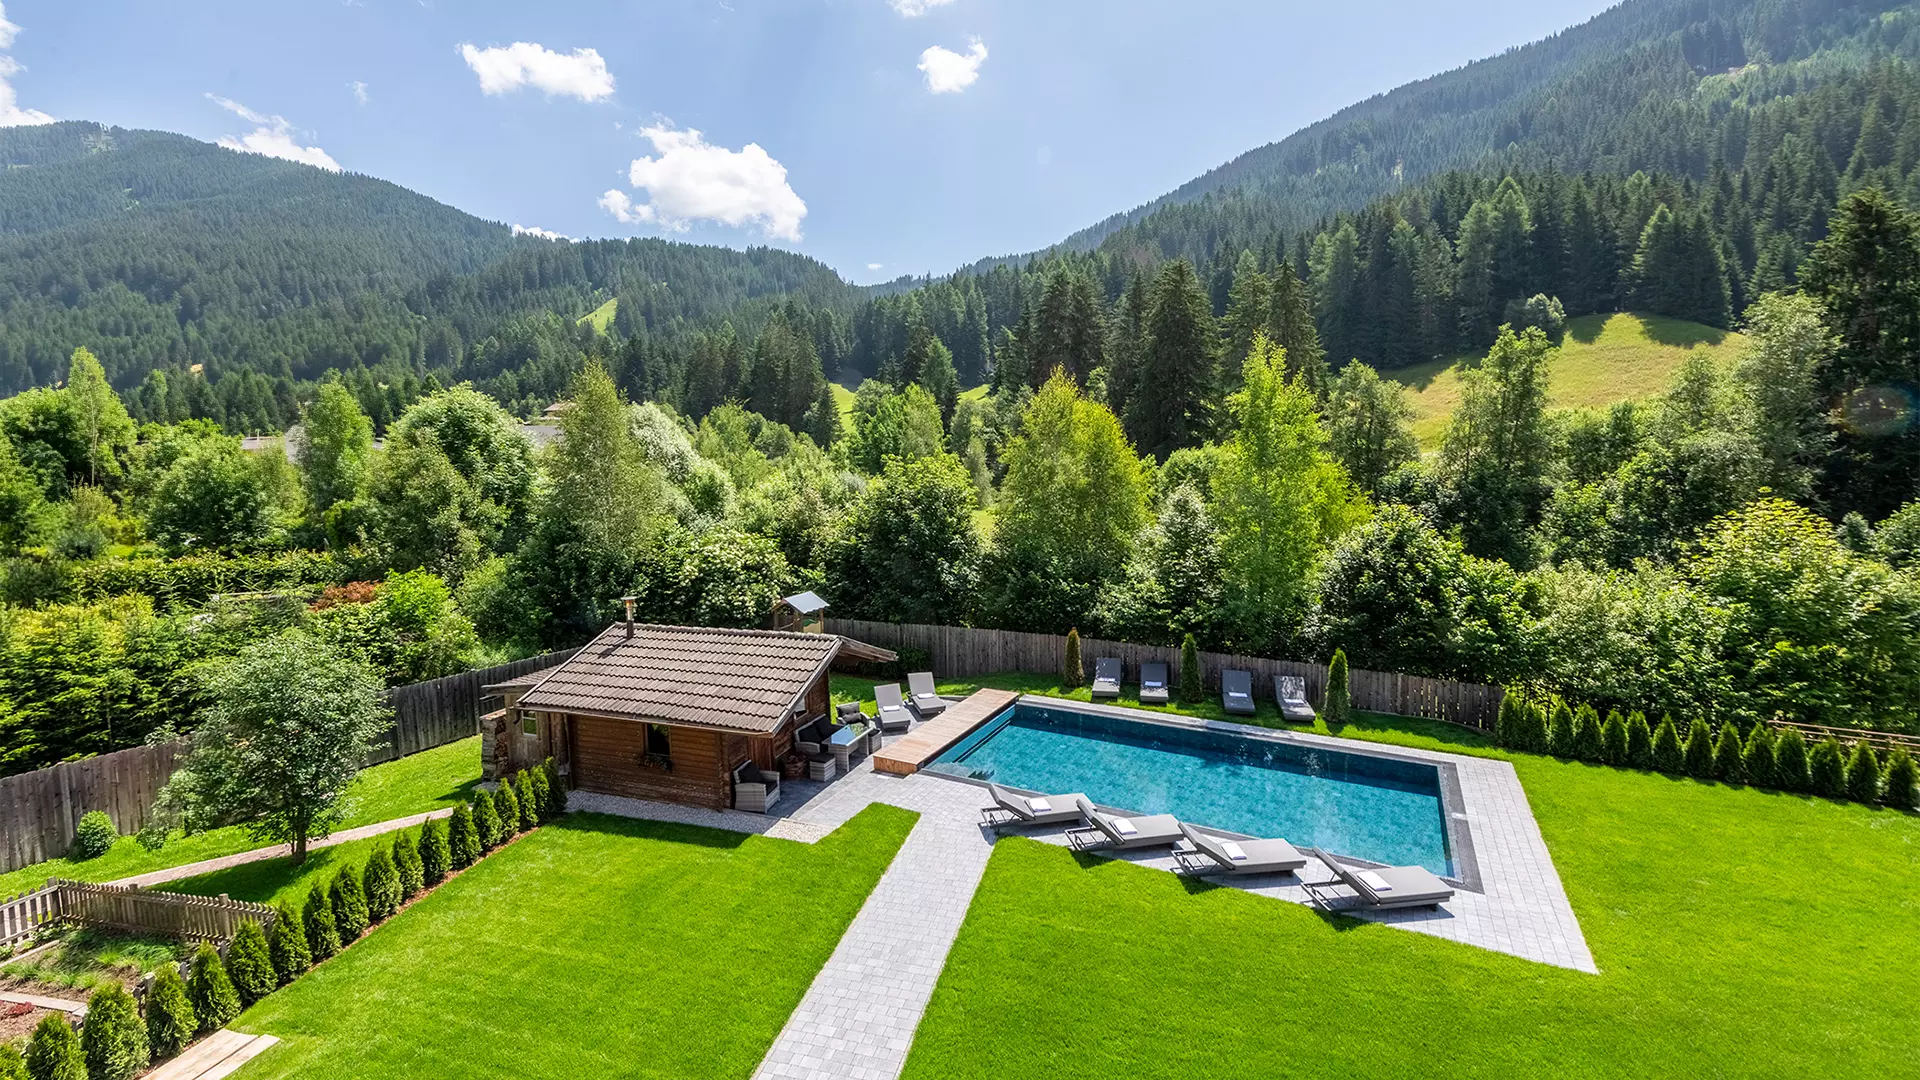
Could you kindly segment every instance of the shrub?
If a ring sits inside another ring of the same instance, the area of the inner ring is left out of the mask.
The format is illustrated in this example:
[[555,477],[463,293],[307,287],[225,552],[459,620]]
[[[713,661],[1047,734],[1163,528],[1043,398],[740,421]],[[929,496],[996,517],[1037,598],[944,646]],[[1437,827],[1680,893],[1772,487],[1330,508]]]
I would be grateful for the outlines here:
[[1750,730],[1742,751],[1742,773],[1747,783],[1757,786],[1772,787],[1777,783],[1774,761],[1775,747],[1769,726],[1764,723],[1758,723]]
[[281,904],[273,928],[269,936],[269,954],[278,985],[290,984],[312,966],[312,957],[300,914],[288,904]]
[[1079,687],[1084,682],[1084,668],[1081,654],[1080,637],[1076,628],[1071,628],[1066,637],[1062,674],[1062,687],[1070,689]]
[[447,825],[443,820],[435,819],[425,823],[422,828],[419,849],[423,886],[435,886],[444,880],[450,868],[450,849]]
[[1711,779],[1714,774],[1714,746],[1711,730],[1704,720],[1697,717],[1690,724],[1685,745],[1684,766],[1687,774],[1700,779]]
[[1713,749],[1713,770],[1715,778],[1730,783],[1737,783],[1743,778],[1742,757],[1742,746],[1736,724],[1729,722],[1721,724]]
[[[1330,661],[1322,711],[1323,720],[1330,727],[1349,723],[1352,718],[1352,709],[1350,688],[1349,663],[1343,648],[1336,649]],[[1199,666],[1196,653],[1195,667]],[[1191,644],[1192,639],[1190,634],[1187,642]],[[1183,651],[1183,666],[1185,661],[1185,655]]]
[[105,854],[119,838],[111,818],[102,811],[94,810],[84,814],[77,825],[70,858],[81,861],[93,859]]
[[330,899],[323,885],[315,884],[301,913],[311,963],[318,963],[331,957],[339,951],[341,942]]
[[1811,789],[1812,780],[1805,741],[1799,730],[1789,728],[1775,741],[1774,756],[1774,779],[1778,786],[1789,791],[1807,791]]
[[482,851],[497,847],[503,838],[501,822],[495,809],[492,794],[484,789],[478,789],[473,794],[471,804],[475,833]]
[[1811,790],[1818,795],[1830,798],[1838,798],[1846,794],[1845,752],[1836,739],[1830,736],[1814,744],[1808,756],[1808,773]]
[[[1204,686],[1204,675],[1195,638],[1191,633],[1186,633],[1182,641],[1180,664],[1180,694],[1183,704],[1194,705],[1201,703],[1205,697]],[[1341,664],[1341,670],[1344,675],[1344,658],[1342,653],[1336,652],[1336,662]],[[1333,687],[1332,674],[1330,670],[1329,692]]]
[[1653,763],[1652,744],[1652,731],[1643,712],[1636,710],[1629,717],[1626,724],[1627,744],[1627,763],[1634,768],[1644,769],[1651,768]]
[[1665,773],[1678,774],[1684,771],[1685,760],[1677,729],[1670,716],[1665,716],[1654,733],[1652,749],[1654,769]]
[[1574,746],[1574,716],[1572,710],[1563,699],[1555,699],[1551,710],[1548,728],[1546,749],[1555,756],[1568,757],[1573,756]]
[[328,898],[343,949],[364,934],[369,924],[367,901],[361,879],[354,867],[344,866],[335,876],[329,887]]
[[1619,766],[1627,764],[1629,751],[1627,725],[1617,710],[1610,710],[1600,730],[1601,742],[1601,760],[1608,764]]
[[31,1080],[24,1060],[19,1049],[10,1044],[0,1044],[0,1080]]
[[542,769],[545,779],[546,793],[541,816],[543,821],[553,821],[567,813],[567,791],[554,760],[550,757],[543,762]]
[[397,872],[400,899],[402,903],[416,895],[425,887],[421,858],[410,830],[402,830],[396,833],[390,854]]
[[146,1027],[135,1000],[118,981],[109,981],[91,993],[81,1035],[81,1040],[90,1080],[131,1080],[149,1064],[149,1045]]
[[194,955],[186,984],[187,994],[199,1023],[199,1031],[204,1034],[219,1030],[241,1012],[240,1000],[217,951],[210,944],[202,943]]
[[480,857],[480,844],[471,811],[467,805],[458,805],[448,820],[449,869],[454,870],[465,869]]
[[530,797],[523,802],[527,812],[531,814],[535,824],[543,823],[548,820],[547,814],[549,801],[547,775],[545,769],[536,767],[521,772]]
[[1913,809],[1920,800],[1920,771],[1911,755],[1903,748],[1895,748],[1887,764],[1884,800],[1890,806],[1905,809]]
[[1572,757],[1587,761],[1601,761],[1605,757],[1600,717],[1590,705],[1583,704],[1575,712]]
[[523,770],[515,775],[513,782],[520,814],[520,827],[522,831],[530,830],[539,824],[540,801],[535,781],[541,774],[536,770]]
[[39,1021],[28,1042],[25,1058],[28,1073],[32,1080],[87,1080],[88,1065],[79,1037],[64,1013],[50,1012]]
[[156,972],[145,999],[146,1030],[151,1057],[162,1060],[175,1056],[191,1041],[198,1028],[198,1022],[175,963],[166,963]]
[[1879,761],[1875,753],[1864,739],[1856,743],[1846,762],[1845,790],[1847,797],[1865,803],[1874,803],[1880,796],[1881,770]]
[[503,781],[493,795],[495,812],[498,816],[501,841],[509,839],[521,831],[521,818],[517,795],[511,781]]
[[398,873],[387,850],[377,847],[369,858],[362,875],[362,887],[366,900],[369,924],[378,923],[392,916],[400,903],[400,886]]
[[247,920],[241,924],[227,950],[226,965],[229,977],[244,1006],[249,1006],[273,991],[278,984],[265,931],[257,921]]
[[1504,747],[1517,748],[1524,737],[1522,716],[1524,709],[1515,693],[1508,692],[1503,695],[1497,714],[1494,726],[1494,736],[1497,744]]

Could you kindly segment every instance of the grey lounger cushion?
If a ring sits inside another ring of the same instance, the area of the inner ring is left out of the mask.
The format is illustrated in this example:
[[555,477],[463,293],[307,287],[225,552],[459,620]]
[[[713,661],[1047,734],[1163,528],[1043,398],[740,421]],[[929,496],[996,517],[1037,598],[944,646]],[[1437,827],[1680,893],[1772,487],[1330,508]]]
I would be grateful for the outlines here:
[[1083,816],[1078,805],[1087,798],[1082,792],[1062,795],[1036,796],[1045,799],[1051,806],[1051,810],[1035,811],[1028,804],[1029,797],[1014,794],[996,784],[988,783],[988,789],[996,804],[1023,824],[1039,825],[1046,824],[1060,824],[1078,820]]
[[[1343,865],[1320,849],[1314,848],[1309,851],[1337,875],[1340,880],[1355,892],[1365,907],[1379,909],[1437,905],[1452,898],[1455,890],[1425,868],[1416,866],[1384,867],[1361,870]],[[1369,878],[1384,883],[1378,886]]]
[[1251,715],[1255,713],[1256,709],[1252,696],[1252,681],[1250,672],[1242,670],[1229,670],[1222,673],[1222,697],[1224,710],[1230,714]]
[[1244,857],[1236,861],[1223,841],[1181,824],[1181,832],[1200,854],[1213,860],[1223,872],[1237,874],[1284,873],[1297,871],[1306,865],[1308,858],[1284,839],[1259,839],[1234,842]]
[[910,673],[908,680],[913,707],[923,716],[931,716],[944,710],[946,703],[936,692],[931,671]]
[[1101,658],[1096,661],[1096,667],[1090,695],[1095,698],[1110,698],[1119,696],[1122,679],[1122,662],[1117,658]]
[[1277,676],[1273,678],[1275,697],[1284,719],[1295,722],[1311,722],[1318,716],[1305,696],[1305,680],[1297,676]]
[[1157,662],[1141,664],[1141,685],[1139,700],[1144,703],[1165,703],[1171,700],[1168,683],[1168,664]]
[[[1134,848],[1170,845],[1182,839],[1180,824],[1172,814],[1164,814],[1126,818],[1120,818],[1102,813],[1083,798],[1077,801],[1081,814],[1089,824],[1105,836],[1109,848]],[[1131,827],[1131,832],[1120,828],[1123,821]]]

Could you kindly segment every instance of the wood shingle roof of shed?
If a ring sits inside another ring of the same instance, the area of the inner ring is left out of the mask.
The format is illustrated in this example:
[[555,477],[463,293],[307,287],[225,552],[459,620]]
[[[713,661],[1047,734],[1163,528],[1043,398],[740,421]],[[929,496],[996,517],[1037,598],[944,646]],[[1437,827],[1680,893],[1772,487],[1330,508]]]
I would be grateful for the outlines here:
[[520,698],[519,708],[578,713],[767,735],[780,728],[794,705],[840,652],[843,640],[835,635],[635,624],[629,637],[627,623],[615,623]]

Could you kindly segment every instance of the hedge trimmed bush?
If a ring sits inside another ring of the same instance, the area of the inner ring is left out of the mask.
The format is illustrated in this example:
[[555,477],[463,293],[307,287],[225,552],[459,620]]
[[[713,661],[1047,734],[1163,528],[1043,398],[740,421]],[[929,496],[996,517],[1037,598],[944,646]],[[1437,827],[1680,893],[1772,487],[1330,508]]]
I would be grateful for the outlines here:
[[482,852],[496,848],[503,838],[501,822],[495,809],[492,794],[483,788],[473,792],[471,804],[475,832]]
[[1077,628],[1070,628],[1065,640],[1065,645],[1062,670],[1062,687],[1072,689],[1081,686],[1084,680],[1084,668],[1079,634]]
[[453,870],[465,869],[478,859],[481,853],[479,839],[470,809],[465,804],[456,806],[448,821],[449,868]]
[[542,769],[545,776],[546,792],[541,816],[543,821],[553,821],[566,814],[568,809],[568,794],[563,780],[553,759],[549,757],[543,762]]
[[531,797],[525,804],[533,817],[535,824],[543,823],[548,820],[547,815],[548,802],[547,775],[544,768],[536,767],[522,771]]
[[387,850],[377,847],[369,858],[362,875],[362,884],[367,906],[369,924],[378,923],[392,916],[398,909],[400,901],[400,886],[398,873]]
[[76,860],[91,860],[105,854],[119,838],[117,831],[111,819],[105,812],[94,810],[84,814],[77,825],[70,857]]
[[520,827],[522,831],[533,829],[539,824],[540,800],[536,790],[535,779],[539,774],[536,770],[520,770],[513,779],[520,816]]
[[411,830],[402,830],[396,833],[391,852],[391,856],[397,872],[401,901],[405,901],[420,893],[424,887],[424,876],[420,857]]
[[1628,764],[1628,739],[1626,723],[1617,710],[1610,710],[1600,728],[1601,760],[1607,764],[1620,766]]
[[503,781],[494,794],[494,808],[499,820],[499,828],[502,842],[516,835],[521,831],[521,817],[517,796],[511,782]]
[[447,825],[443,820],[435,819],[425,823],[422,828],[419,852],[424,886],[435,886],[444,880],[450,869],[450,849]]
[[[1180,698],[1183,703],[1193,705],[1201,703],[1205,696],[1204,687],[1204,675],[1199,658],[1199,651],[1193,634],[1187,632],[1182,641],[1179,678],[1180,682]],[[1333,691],[1335,684],[1333,666],[1337,666],[1341,679],[1338,685],[1344,690],[1346,665],[1343,651],[1337,650],[1329,674],[1327,702],[1323,708],[1323,715],[1327,714],[1334,702]]]
[[317,964],[336,954],[341,947],[341,940],[333,913],[331,901],[323,885],[317,883],[311,891],[302,911],[302,919],[311,962]]
[[1810,787],[1813,793],[1828,798],[1839,798],[1846,793],[1845,752],[1836,739],[1829,736],[1813,745],[1808,756]]
[[1846,763],[1846,796],[1862,803],[1874,803],[1880,797],[1881,769],[1877,755],[1864,739],[1855,743]]
[[1642,769],[1653,768],[1652,730],[1643,711],[1634,710],[1626,722],[1627,744],[1627,763],[1632,767]]
[[79,1036],[64,1013],[50,1012],[39,1021],[30,1037],[24,1057],[28,1073],[32,1080],[88,1080],[88,1066]]
[[1763,722],[1756,723],[1749,733],[1743,747],[1742,760],[1743,774],[1747,783],[1757,786],[1774,787],[1778,782],[1775,767],[1775,746],[1770,727]]
[[203,1034],[210,1033],[223,1027],[242,1011],[240,1000],[217,951],[210,944],[202,943],[194,955],[186,984],[187,994],[199,1023],[199,1031]]
[[364,934],[369,924],[369,917],[365,894],[359,875],[354,867],[347,866],[340,869],[329,886],[328,899],[343,948],[351,944]]
[[1503,695],[1496,717],[1494,728],[1495,741],[1500,746],[1519,749],[1523,747],[1524,737],[1522,711],[1516,694],[1509,692]]
[[1546,749],[1552,754],[1562,757],[1572,757],[1574,750],[1574,713],[1565,700],[1556,698],[1551,709],[1549,723]]
[[273,929],[269,936],[269,953],[277,983],[283,985],[289,984],[312,967],[312,958],[301,916],[291,906],[284,904],[279,907]]
[[1713,766],[1715,778],[1728,783],[1738,783],[1743,779],[1742,756],[1742,745],[1736,725],[1728,721],[1720,726],[1713,748]]
[[130,1080],[147,1067],[150,1057],[147,1029],[135,1000],[118,981],[109,981],[90,994],[81,1040],[90,1080]]
[[11,1045],[0,1045],[0,1080],[32,1080],[20,1051]]
[[1775,741],[1774,764],[1775,783],[1784,790],[1801,792],[1810,790],[1812,785],[1808,752],[1804,738],[1798,730],[1789,728]]
[[1653,734],[1653,756],[1654,768],[1664,773],[1679,774],[1684,770],[1685,758],[1677,730],[1670,716],[1665,716]]
[[1689,726],[1685,742],[1684,765],[1687,774],[1698,779],[1711,779],[1714,774],[1714,748],[1712,732],[1703,718],[1695,717]]
[[148,1042],[152,1058],[162,1060],[175,1056],[191,1041],[198,1029],[198,1022],[176,964],[166,963],[156,973],[145,998],[145,1018]]
[[278,978],[272,960],[266,935],[259,922],[248,920],[241,924],[227,950],[226,966],[229,977],[238,993],[243,1006],[249,1006],[273,991],[278,986]]
[[1601,718],[1592,706],[1583,704],[1575,712],[1572,757],[1591,762],[1604,760],[1604,747]]
[[1886,770],[1886,788],[1883,800],[1890,806],[1903,809],[1913,809],[1920,803],[1920,768],[1905,748],[1896,748],[1889,759]]

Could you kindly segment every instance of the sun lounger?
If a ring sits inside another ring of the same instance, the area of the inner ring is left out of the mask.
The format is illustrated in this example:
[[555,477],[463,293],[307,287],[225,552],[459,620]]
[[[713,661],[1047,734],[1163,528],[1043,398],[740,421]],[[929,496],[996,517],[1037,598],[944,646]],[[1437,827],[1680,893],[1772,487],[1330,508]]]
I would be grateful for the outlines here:
[[1302,882],[1317,904],[1323,907],[1329,906],[1319,891],[1344,886],[1356,894],[1361,907],[1368,909],[1390,909],[1412,907],[1435,907],[1452,898],[1455,890],[1425,868],[1416,866],[1388,867],[1358,870],[1343,865],[1330,855],[1317,848],[1308,848],[1310,853],[1336,875],[1332,881]]
[[1141,664],[1141,683],[1139,699],[1143,704],[1159,703],[1163,704],[1171,701],[1168,683],[1168,665],[1159,661]]
[[1120,694],[1123,670],[1122,661],[1117,658],[1101,658],[1096,661],[1095,673],[1091,687],[1091,695],[1092,699],[1115,698]]
[[1077,850],[1106,849],[1134,849],[1159,846],[1170,846],[1183,838],[1178,820],[1171,813],[1132,818],[1105,814],[1095,808],[1083,797],[1077,803],[1081,816],[1086,820],[1086,827],[1067,831],[1068,842]]
[[1193,851],[1176,851],[1176,858],[1183,872],[1197,876],[1220,874],[1242,875],[1292,873],[1304,867],[1309,859],[1284,839],[1224,840],[1198,831],[1183,823],[1179,828]]
[[1251,673],[1244,670],[1227,670],[1222,673],[1222,693],[1223,707],[1227,713],[1237,715],[1254,715],[1256,709],[1252,695]]
[[897,733],[911,730],[912,716],[902,698],[900,685],[896,684],[885,684],[876,687],[877,718],[881,731],[889,733]]
[[913,708],[922,717],[930,717],[943,711],[947,704],[936,692],[931,672],[915,672],[908,676],[909,687]]
[[987,787],[995,805],[982,810],[982,822],[995,829],[1017,826],[1065,824],[1081,820],[1082,815],[1078,804],[1087,797],[1081,793],[1061,795],[1031,796],[1016,795],[995,784],[989,783]]
[[1304,678],[1296,676],[1276,676],[1273,679],[1276,700],[1283,718],[1289,722],[1312,723],[1318,715],[1306,698],[1306,684]]

